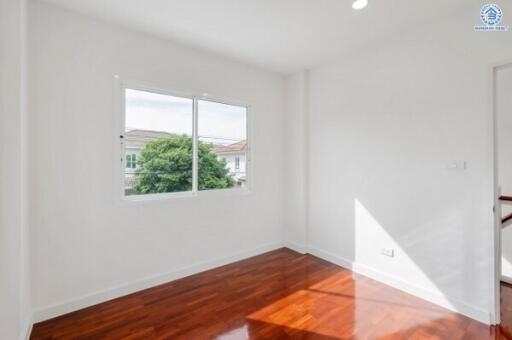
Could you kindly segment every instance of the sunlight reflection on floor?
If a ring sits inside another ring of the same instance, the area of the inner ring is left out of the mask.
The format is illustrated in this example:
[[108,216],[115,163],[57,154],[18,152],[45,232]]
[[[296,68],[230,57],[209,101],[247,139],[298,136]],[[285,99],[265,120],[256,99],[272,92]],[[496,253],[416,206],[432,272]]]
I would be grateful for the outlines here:
[[216,338],[216,339],[221,340],[231,340],[250,339],[247,325],[245,325],[241,327],[230,331],[217,337]]
[[397,291],[392,291],[393,296],[383,292],[379,285],[373,281],[356,275],[354,281],[352,273],[348,271],[330,276],[324,280],[312,285],[307,289],[302,289],[248,315],[248,319],[267,323],[299,331],[306,331],[336,339],[343,339],[357,335],[368,334],[370,329],[379,329],[377,336],[383,336],[401,333],[407,330],[421,334],[421,328],[427,327],[441,323],[445,328],[457,327],[459,321],[459,316],[444,309]]

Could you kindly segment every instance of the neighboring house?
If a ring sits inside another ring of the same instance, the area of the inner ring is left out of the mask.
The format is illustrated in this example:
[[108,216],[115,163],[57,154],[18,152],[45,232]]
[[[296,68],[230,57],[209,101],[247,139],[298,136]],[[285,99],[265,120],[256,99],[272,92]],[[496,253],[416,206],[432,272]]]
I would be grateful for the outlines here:
[[242,141],[235,143],[227,145],[214,145],[213,150],[215,152],[219,159],[225,160],[230,171],[230,175],[237,181],[238,185],[243,186],[245,185],[246,177],[246,161],[247,141],[243,139]]
[[[133,187],[138,166],[138,161],[140,153],[147,143],[158,139],[171,136],[173,134],[167,132],[146,130],[131,130],[124,133],[125,157],[125,191],[129,192]],[[213,145],[213,150],[219,159],[226,161],[231,177],[233,177],[239,186],[244,186],[246,179],[246,156],[247,142],[244,140],[239,142],[227,145]]]
[[160,131],[140,130],[132,130],[126,132],[124,136],[125,154],[125,190],[130,191],[133,186],[135,178],[135,173],[138,167],[137,161],[139,157],[140,152],[148,142],[171,136],[172,134]]

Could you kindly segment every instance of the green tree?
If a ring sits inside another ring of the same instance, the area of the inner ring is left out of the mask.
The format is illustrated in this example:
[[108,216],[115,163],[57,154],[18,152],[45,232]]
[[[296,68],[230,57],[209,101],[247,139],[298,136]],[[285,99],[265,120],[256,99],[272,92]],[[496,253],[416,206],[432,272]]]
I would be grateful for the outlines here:
[[[184,135],[182,136],[174,135],[146,143],[138,158],[138,168],[133,190],[135,194],[166,193],[192,190],[192,138]],[[234,186],[234,181],[229,175],[229,171],[224,160],[218,160],[210,144],[199,142],[198,149],[198,186],[200,190],[229,188]]]

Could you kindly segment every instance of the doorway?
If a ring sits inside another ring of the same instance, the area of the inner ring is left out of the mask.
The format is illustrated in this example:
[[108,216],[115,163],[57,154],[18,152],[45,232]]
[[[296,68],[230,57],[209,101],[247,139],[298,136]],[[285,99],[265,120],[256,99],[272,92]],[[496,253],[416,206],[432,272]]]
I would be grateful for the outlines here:
[[495,159],[494,163],[495,171],[495,257],[496,284],[495,288],[496,308],[496,323],[500,323],[505,331],[509,331],[512,335],[512,62],[493,67],[493,107],[495,126],[494,130],[495,148]]

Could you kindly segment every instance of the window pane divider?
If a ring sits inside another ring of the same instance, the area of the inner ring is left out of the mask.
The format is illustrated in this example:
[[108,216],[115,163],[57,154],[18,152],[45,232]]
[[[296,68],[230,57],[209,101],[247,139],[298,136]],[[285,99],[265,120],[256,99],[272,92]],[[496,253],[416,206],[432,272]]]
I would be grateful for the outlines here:
[[198,138],[198,101],[195,96],[193,99],[193,111],[192,143],[193,164],[192,165],[192,193],[197,195],[198,189],[198,151],[199,147]]

